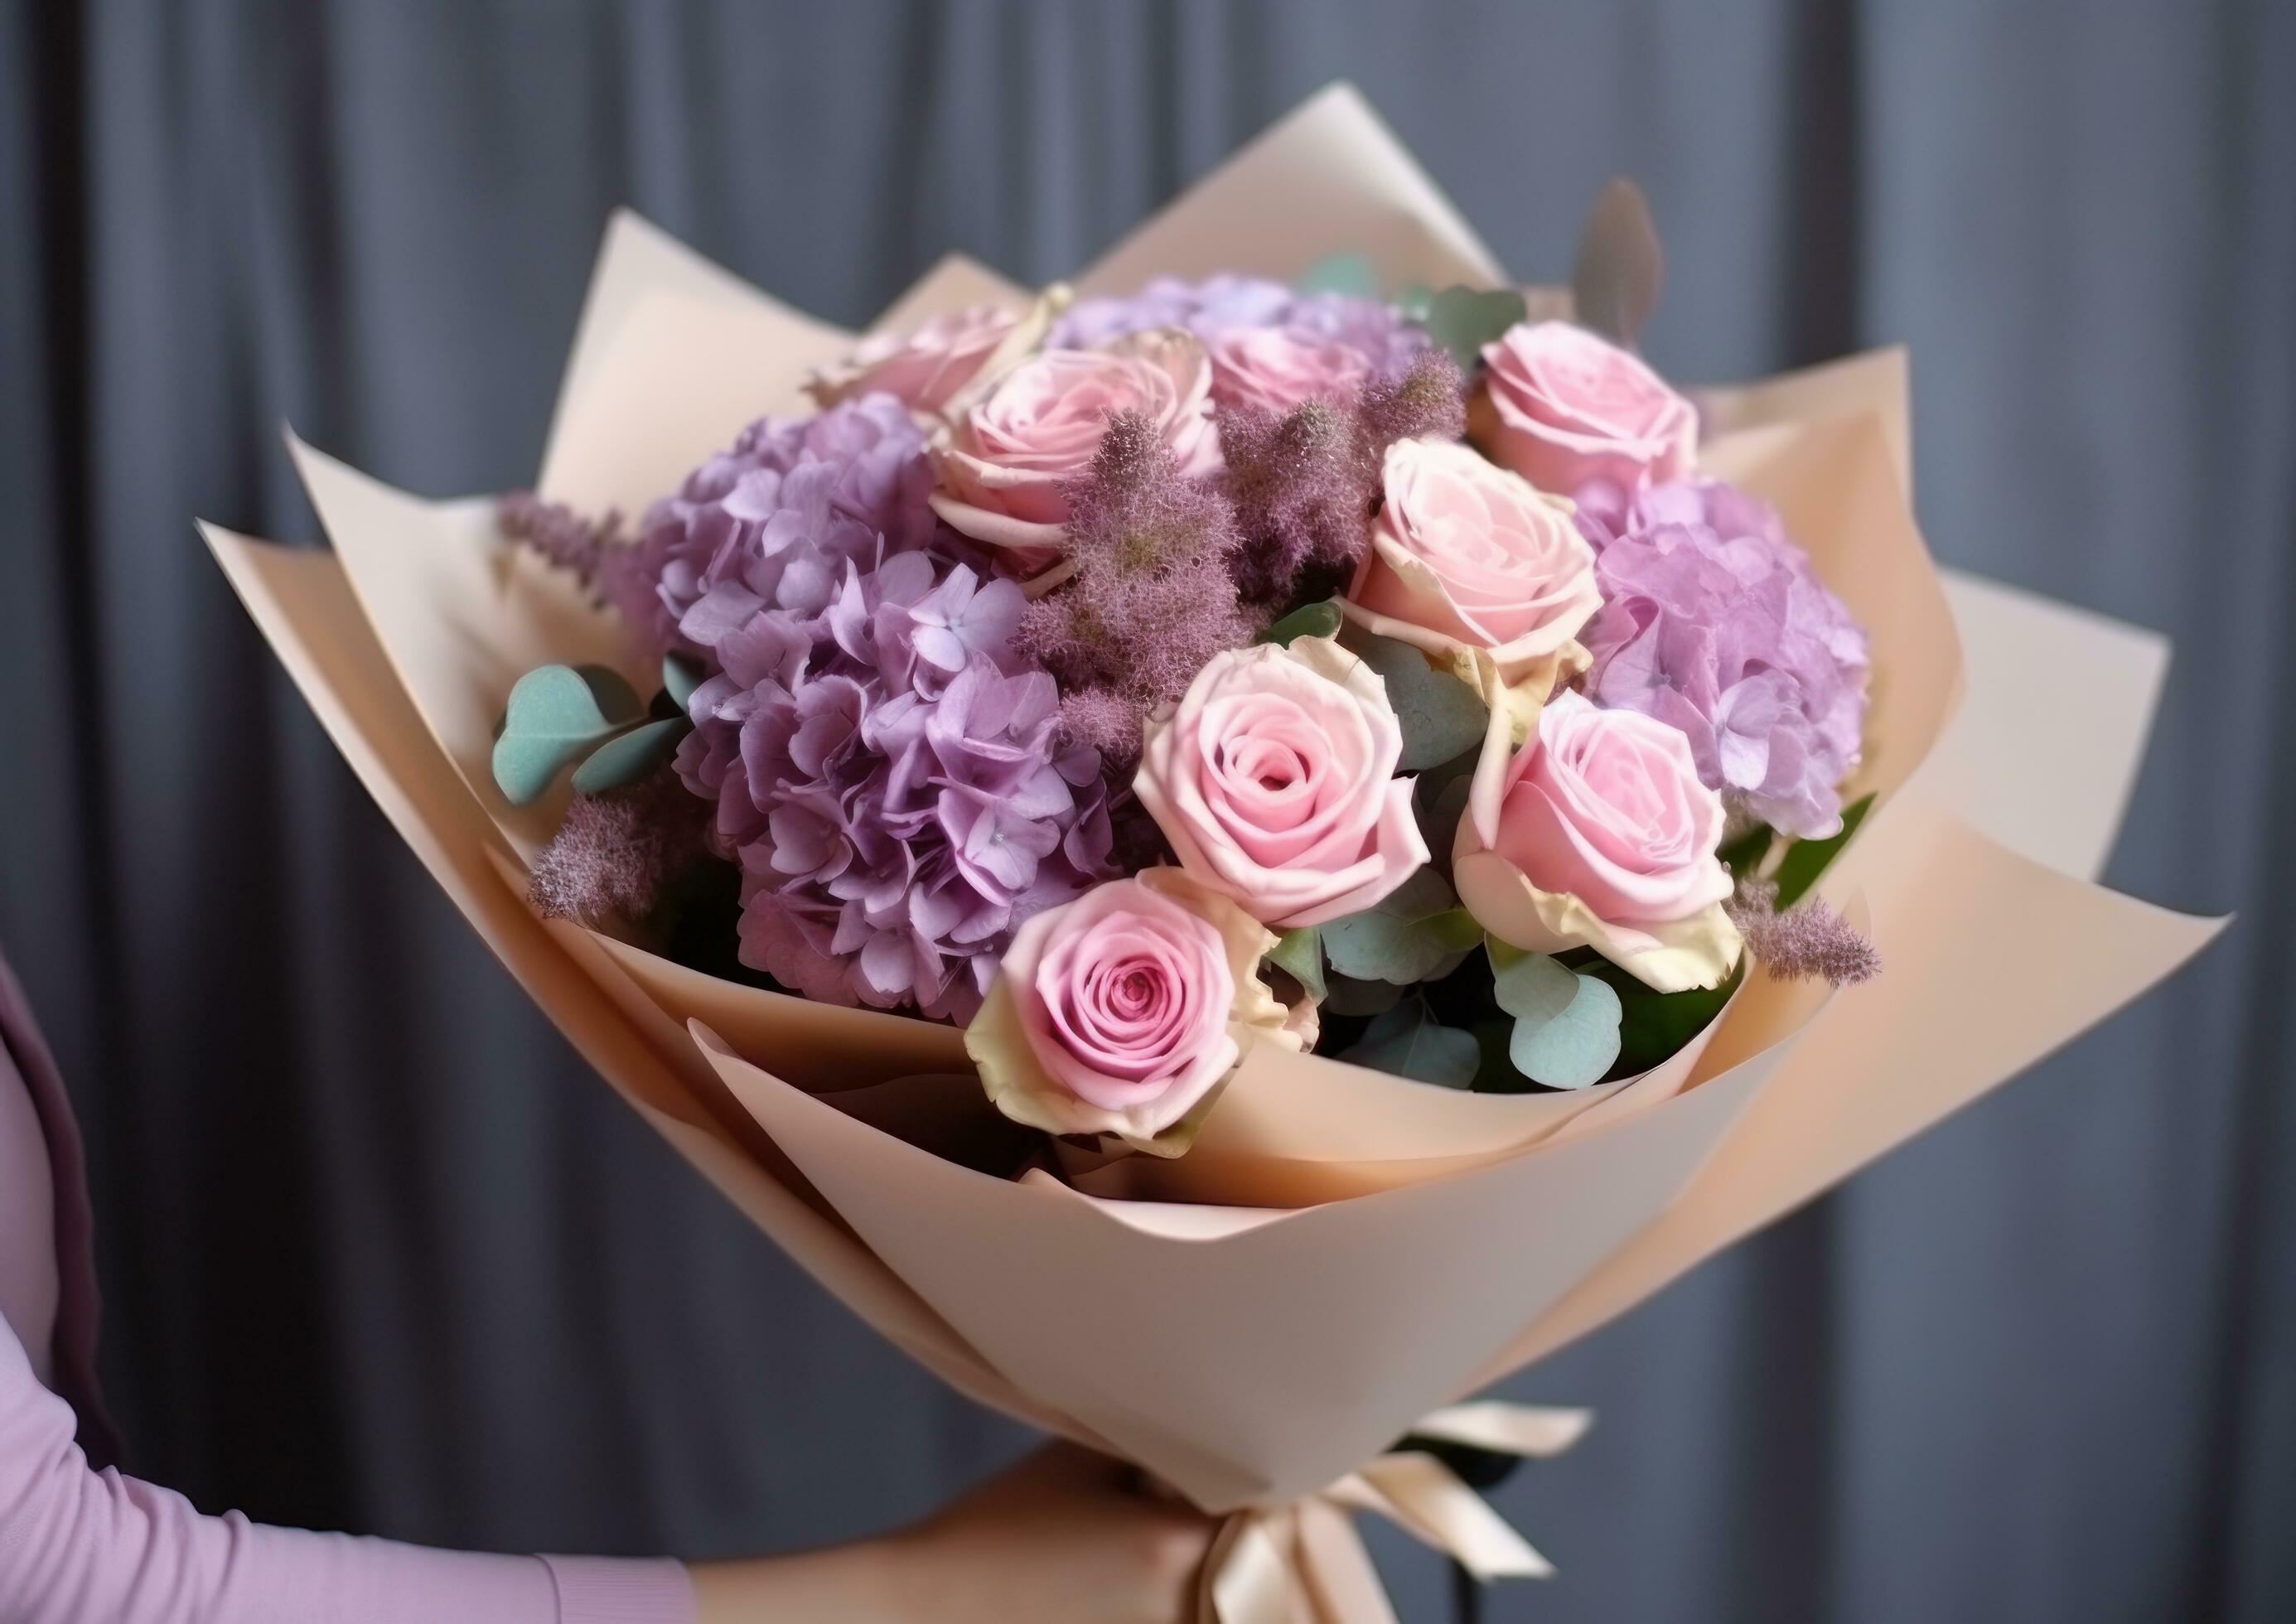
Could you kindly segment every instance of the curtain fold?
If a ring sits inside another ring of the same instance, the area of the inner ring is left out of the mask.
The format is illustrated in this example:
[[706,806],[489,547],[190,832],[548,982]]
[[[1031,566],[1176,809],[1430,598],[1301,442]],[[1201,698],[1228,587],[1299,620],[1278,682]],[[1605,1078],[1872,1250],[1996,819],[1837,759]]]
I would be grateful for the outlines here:
[[[1490,1597],[1492,1620],[2252,1620],[2296,1615],[2296,1127],[2285,926],[2296,897],[2296,10],[2263,0],[2009,7],[1780,0],[1619,5],[1324,3],[687,4],[20,3],[0,29],[0,474],[12,523],[0,547],[0,931],[62,1060],[89,1141],[108,1315],[104,1374],[137,1468],[219,1511],[478,1546],[722,1554],[850,1537],[921,1512],[1026,1442],[878,1345],[627,1117],[500,972],[346,773],[195,540],[194,515],[271,536],[316,537],[276,438],[281,423],[403,488],[446,496],[529,480],[600,230],[623,201],[796,305],[858,323],[949,248],[1032,282],[1066,272],[1323,82],[1353,78],[1520,275],[1558,279],[1602,179],[1632,172],[1653,198],[1671,275],[1648,350],[1674,376],[1733,379],[1889,340],[1913,345],[1920,515],[1941,558],[2173,634],[2177,660],[2112,882],[2170,905],[2246,916],[2193,972],[2009,1090],[1510,1385],[1513,1395],[1597,1408],[1588,1442],[1497,1496],[1562,1574]],[[1444,1617],[1445,1576],[1422,1553],[1374,1533],[1404,1618]]]

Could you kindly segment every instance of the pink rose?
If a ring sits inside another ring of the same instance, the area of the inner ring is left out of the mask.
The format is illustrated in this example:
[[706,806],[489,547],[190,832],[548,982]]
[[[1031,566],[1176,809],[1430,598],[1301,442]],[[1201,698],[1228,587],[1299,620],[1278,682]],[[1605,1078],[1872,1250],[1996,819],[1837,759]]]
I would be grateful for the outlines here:
[[1455,851],[1455,877],[1463,904],[1490,933],[1519,948],[1552,953],[1587,944],[1661,992],[1718,985],[1735,963],[1741,941],[1720,906],[1734,886],[1717,853],[1726,823],[1721,799],[1702,783],[1688,740],[1679,730],[1636,711],[1598,709],[1576,692],[1555,694],[1541,713],[1536,734],[1499,773],[1479,771]]
[[1219,653],[1203,668],[1177,705],[1149,721],[1134,790],[1168,841],[1182,867],[1201,884],[1231,898],[1253,917],[1279,931],[1314,925],[1367,908],[1400,885],[1430,856],[1410,808],[1414,778],[1394,776],[1403,739],[1382,679],[1367,664],[1328,638],[1300,638],[1287,647],[1267,644]]
[[1147,414],[1185,473],[1207,474],[1221,466],[1218,443],[1211,422],[1210,367],[1201,344],[1185,332],[1160,329],[1128,335],[1101,350],[1048,350],[1013,368],[979,402],[934,436],[931,450],[939,486],[931,504],[952,527],[983,544],[1042,550],[1061,546],[1068,512],[1061,484],[1086,472],[1111,414],[1129,411]]
[[807,382],[808,390],[824,409],[853,397],[875,391],[892,394],[914,411],[935,414],[968,382],[1020,322],[1018,314],[985,302],[938,315],[910,333],[881,335],[865,340],[841,365],[816,372]]
[[1681,479],[1694,466],[1698,424],[1695,408],[1637,357],[1572,323],[1549,321],[1518,324],[1483,349],[1486,375],[1470,407],[1470,435],[1494,460],[1550,492],[1570,495],[1592,480],[1606,480],[1630,492],[1647,483]]
[[1275,939],[1231,903],[1195,886],[1177,870],[1161,868],[1097,886],[1070,902],[1035,915],[1018,931],[965,1040],[992,1101],[1009,1118],[1054,1134],[1107,1134],[1158,1154],[1177,1154],[1186,1146],[1215,1088],[1234,1070],[1245,1040],[1257,1032],[1295,1046],[1283,1029],[1288,1013],[1256,974],[1259,959]]
[[1570,508],[1456,442],[1412,439],[1395,442],[1384,455],[1382,503],[1372,541],[1343,606],[1351,618],[1375,634],[1404,641],[1440,657],[1468,651],[1488,653],[1505,683],[1522,682],[1541,663],[1576,663],[1575,636],[1601,605],[1592,549],[1570,517]]
[[1240,325],[1218,333],[1209,343],[1214,401],[1221,407],[1248,406],[1281,415],[1311,398],[1343,400],[1356,394],[1371,374],[1368,360],[1354,347],[1309,332],[1275,327]]

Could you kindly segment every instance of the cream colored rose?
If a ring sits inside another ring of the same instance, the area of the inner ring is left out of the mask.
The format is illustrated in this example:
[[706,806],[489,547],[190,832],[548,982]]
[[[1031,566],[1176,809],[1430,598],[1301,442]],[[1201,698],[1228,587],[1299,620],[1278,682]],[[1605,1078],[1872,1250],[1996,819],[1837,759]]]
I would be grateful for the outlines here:
[[1572,521],[1570,508],[1456,442],[1414,439],[1391,445],[1383,463],[1382,507],[1370,546],[1342,606],[1349,618],[1375,634],[1403,641],[1456,665],[1464,678],[1475,656],[1488,657],[1509,687],[1542,673],[1547,681],[1584,666],[1575,636],[1600,606],[1593,550]]

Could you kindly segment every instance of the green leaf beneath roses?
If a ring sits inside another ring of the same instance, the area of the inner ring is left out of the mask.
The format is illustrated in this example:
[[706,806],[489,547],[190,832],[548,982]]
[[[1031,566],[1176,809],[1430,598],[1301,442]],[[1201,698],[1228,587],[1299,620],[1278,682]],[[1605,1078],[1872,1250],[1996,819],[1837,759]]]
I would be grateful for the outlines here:
[[579,792],[594,794],[629,784],[644,777],[670,758],[685,734],[693,730],[690,719],[681,715],[650,721],[615,736],[595,749],[575,771],[571,784]]
[[1398,770],[1419,773],[1453,760],[1482,742],[1487,726],[1488,709],[1472,688],[1447,671],[1435,668],[1419,649],[1396,639],[1360,633],[1349,637],[1349,645],[1383,678],[1390,704],[1398,716],[1403,740]]
[[1314,263],[1294,281],[1294,289],[1301,294],[1334,293],[1375,300],[1381,294],[1379,274],[1370,258],[1360,251],[1345,250],[1330,254]]
[[1739,964],[1718,987],[1659,994],[1625,970],[1597,956],[1582,972],[1603,980],[1619,997],[1620,1049],[1609,1074],[1612,1079],[1639,1074],[1671,1057],[1709,1025],[1734,993],[1745,972],[1742,955]]
[[1330,637],[1339,631],[1342,619],[1341,611],[1335,603],[1327,600],[1307,604],[1281,618],[1259,635],[1256,643],[1287,645],[1300,637]]
[[1285,932],[1267,956],[1267,960],[1291,975],[1319,1004],[1326,997],[1327,989],[1324,971],[1324,952],[1320,932],[1316,927],[1304,927]]
[[1521,951],[1493,938],[1486,947],[1494,972],[1494,999],[1502,1010],[1521,1021],[1541,1022],[1563,1013],[1577,995],[1578,974],[1549,955]]
[[499,789],[513,805],[526,805],[540,798],[564,767],[643,716],[644,705],[625,678],[606,667],[550,665],[528,672],[512,689],[492,755],[492,770]]
[[1522,294],[1510,288],[1486,291],[1454,285],[1431,295],[1422,324],[1435,344],[1449,352],[1463,371],[1471,371],[1478,364],[1482,347],[1526,318],[1527,308]]
[[1473,1033],[1434,1023],[1423,1003],[1414,1000],[1374,1018],[1358,1043],[1336,1057],[1348,1062],[1439,1086],[1464,1088],[1473,1080],[1480,1062],[1480,1050]]
[[1333,973],[1326,976],[1326,991],[1323,1007],[1330,1015],[1358,1017],[1376,1015],[1396,1007],[1404,996],[1404,988],[1394,984],[1377,980],[1365,980]]
[[1605,185],[1589,214],[1575,262],[1572,281],[1574,316],[1580,324],[1621,345],[1632,346],[1657,308],[1662,285],[1663,258],[1646,198],[1633,180],[1617,176]]
[[1874,795],[1871,792],[1843,809],[1841,831],[1824,840],[1793,841],[1788,848],[1775,874],[1777,893],[1775,906],[1780,913],[1791,907],[1808,893],[1852,837],[1874,805]]
[[1332,971],[1355,979],[1411,985],[1433,978],[1450,962],[1481,939],[1481,927],[1458,903],[1448,884],[1431,868],[1423,867],[1374,907],[1322,926],[1323,943]]
[[1560,1011],[1527,1016],[1519,1013],[1509,1043],[1509,1057],[1515,1068],[1532,1081],[1558,1089],[1577,1089],[1602,1081],[1621,1051],[1621,999],[1603,980],[1564,970],[1572,982],[1572,993]]

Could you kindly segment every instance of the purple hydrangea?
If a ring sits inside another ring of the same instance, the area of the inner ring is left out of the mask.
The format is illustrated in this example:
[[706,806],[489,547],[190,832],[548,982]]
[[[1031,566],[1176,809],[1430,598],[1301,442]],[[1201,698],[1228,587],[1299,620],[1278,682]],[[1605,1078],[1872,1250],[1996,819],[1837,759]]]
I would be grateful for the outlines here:
[[742,960],[812,998],[969,1020],[1018,923],[1109,875],[1111,833],[1097,754],[1059,742],[1059,696],[1052,677],[1013,647],[1024,599],[1011,581],[986,578],[934,525],[921,440],[903,413],[874,396],[802,423],[759,422],[652,513],[646,527],[659,636],[702,658],[709,671],[688,703],[695,726],[676,759],[680,778],[715,807],[715,840],[742,868]]
[[1054,348],[1095,348],[1128,332],[1162,327],[1182,327],[1206,341],[1237,326],[1282,327],[1345,345],[1365,357],[1375,375],[1399,373],[1430,345],[1424,332],[1382,301],[1333,292],[1301,294],[1282,283],[1223,273],[1195,283],[1166,276],[1151,281],[1136,296],[1088,298],[1075,304],[1054,327],[1047,341]]
[[1637,709],[1677,727],[1688,736],[1704,781],[1755,817],[1798,839],[1824,838],[1840,832],[1841,803],[1838,787],[1858,760],[1870,668],[1866,635],[1787,536],[1774,508],[1723,481],[1699,479],[1655,485],[1631,498],[1603,483],[1578,491],[1580,528],[1597,550],[1596,574],[1604,603],[1580,638],[1593,657],[1587,689],[1598,704]]
[[898,399],[878,393],[807,419],[758,419],[729,448],[693,470],[676,492],[648,508],[636,545],[611,553],[596,582],[601,591],[657,649],[704,656],[728,634],[766,607],[816,616],[824,609],[848,564],[921,546],[934,535],[936,522],[926,501],[932,481],[921,433]]

